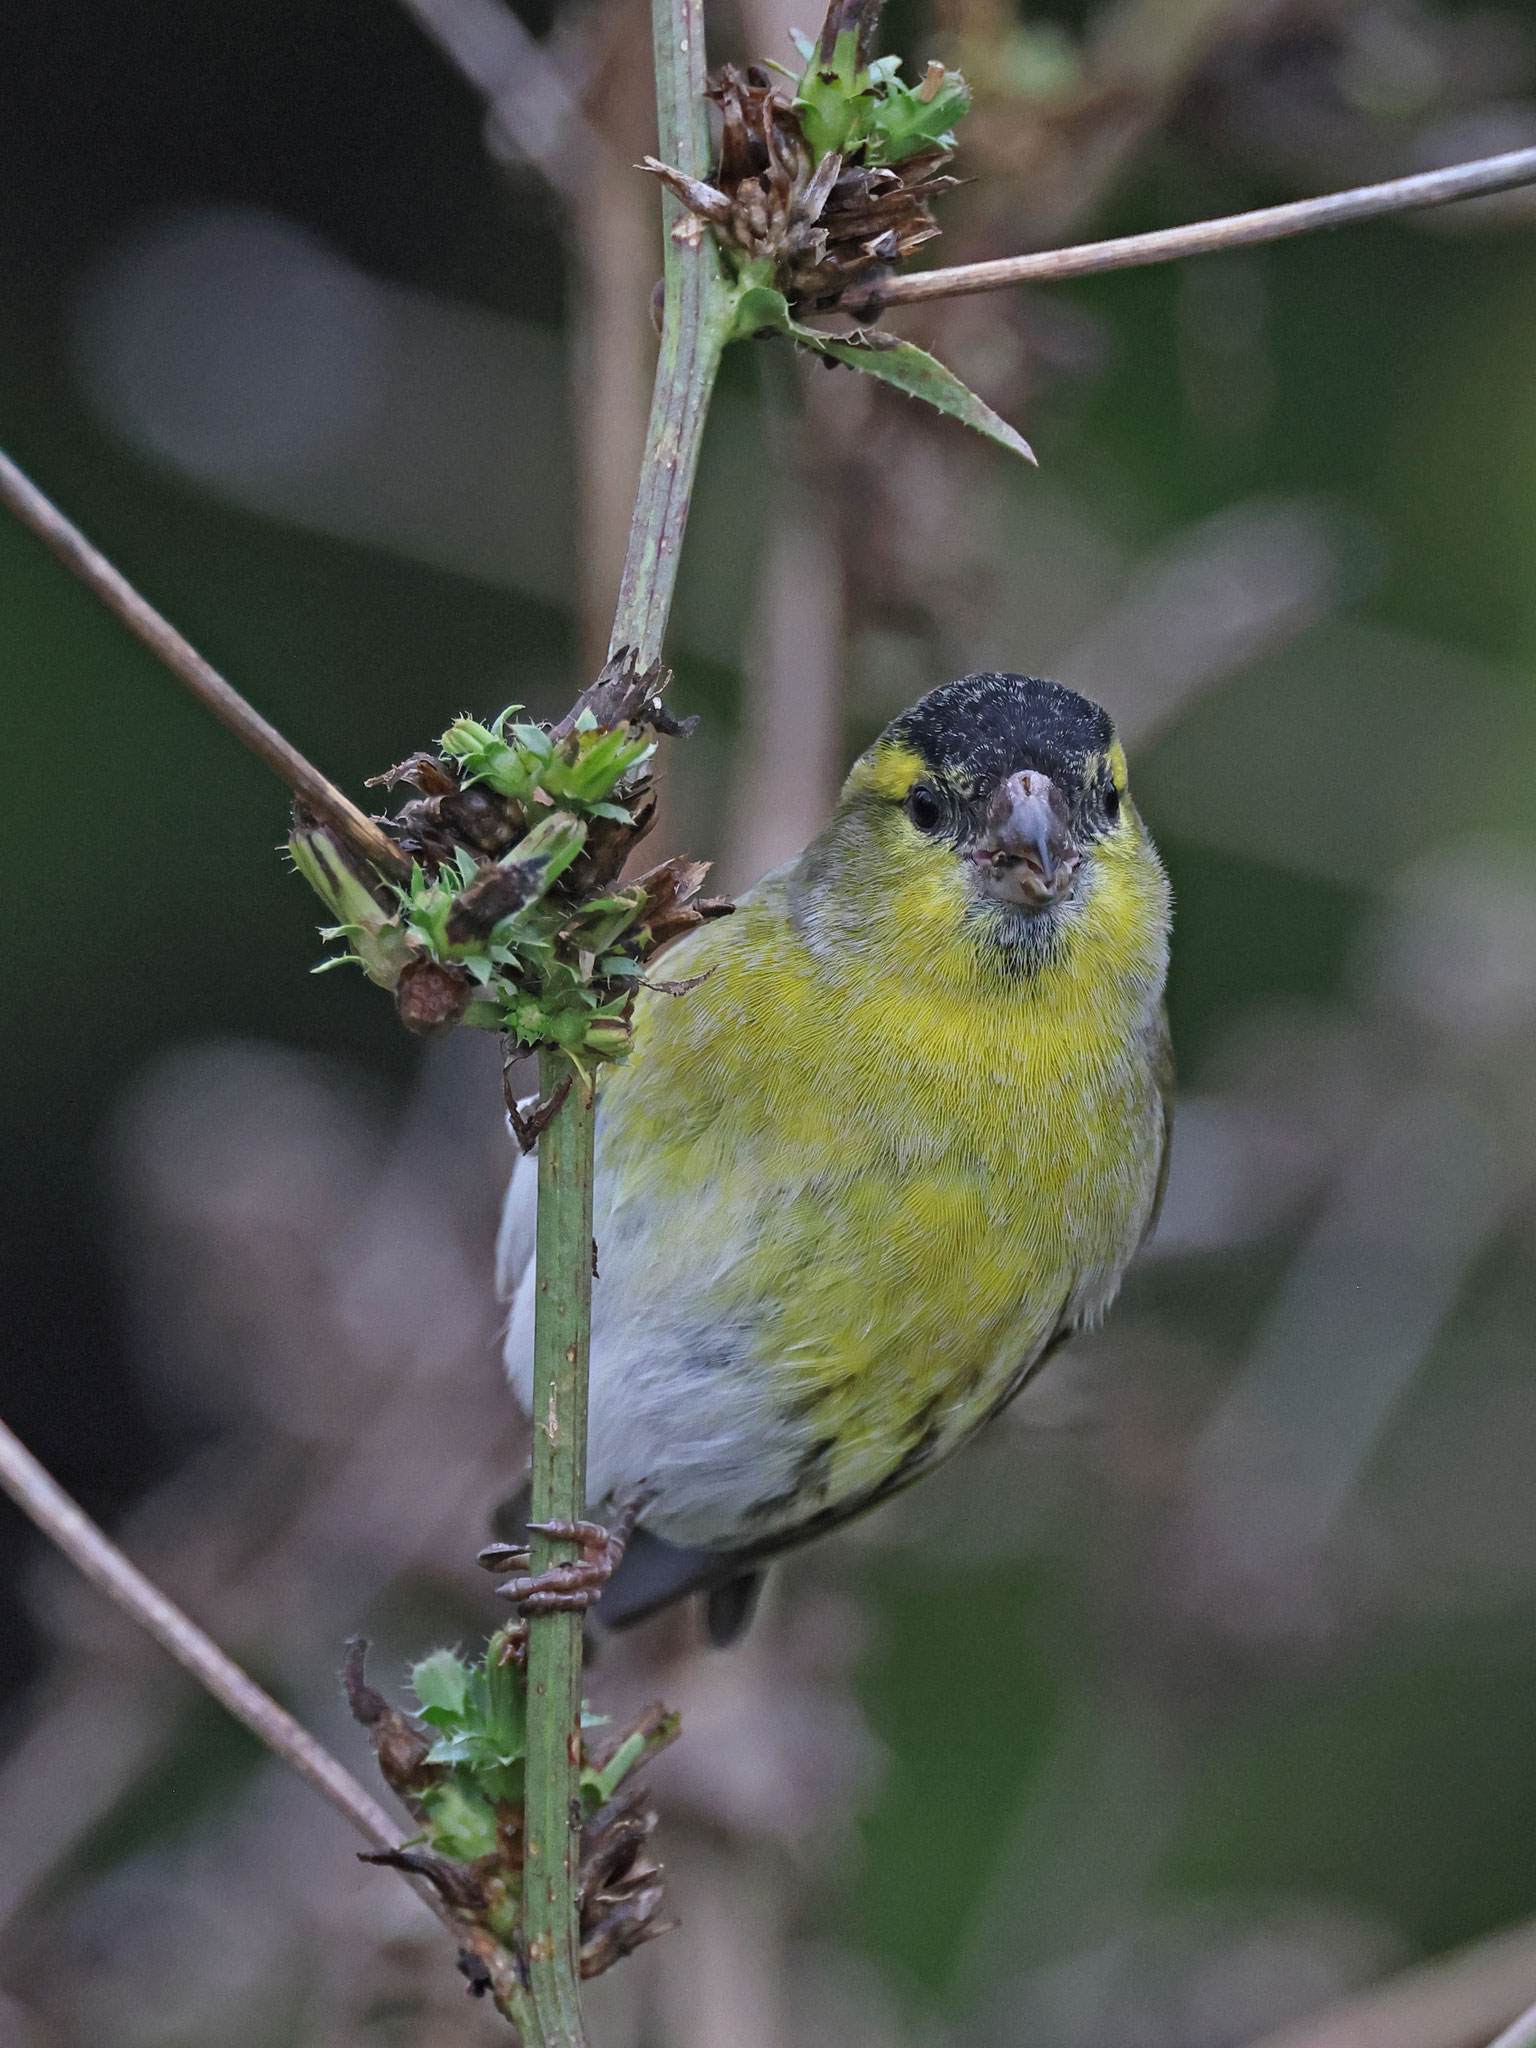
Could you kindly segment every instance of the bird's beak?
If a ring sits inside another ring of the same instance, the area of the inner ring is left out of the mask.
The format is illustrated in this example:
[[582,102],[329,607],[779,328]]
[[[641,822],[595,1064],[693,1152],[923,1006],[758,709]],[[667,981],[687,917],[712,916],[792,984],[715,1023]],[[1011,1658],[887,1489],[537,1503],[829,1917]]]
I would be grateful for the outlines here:
[[1081,856],[1071,837],[1068,809],[1053,780],[1036,770],[1023,770],[1010,775],[998,788],[988,809],[985,834],[971,850],[984,892],[996,901],[1015,907],[1038,909],[1060,899],[1069,889]]

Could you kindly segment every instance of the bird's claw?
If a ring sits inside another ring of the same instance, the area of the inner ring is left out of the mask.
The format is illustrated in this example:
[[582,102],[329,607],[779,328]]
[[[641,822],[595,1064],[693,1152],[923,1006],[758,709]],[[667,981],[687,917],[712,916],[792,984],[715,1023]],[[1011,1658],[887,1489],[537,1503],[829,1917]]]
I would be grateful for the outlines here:
[[511,1569],[515,1575],[496,1588],[498,1594],[515,1604],[525,1616],[562,1612],[583,1612],[595,1602],[623,1556],[634,1517],[627,1514],[612,1530],[584,1519],[557,1519],[526,1524],[530,1533],[580,1545],[581,1557],[552,1563],[536,1574],[531,1572],[531,1553],[527,1547],[496,1542],[478,1553],[482,1567],[497,1572]]
[[527,1567],[531,1561],[531,1554],[527,1546],[495,1541],[481,1550],[477,1555],[477,1562],[482,1569],[495,1573],[499,1573]]

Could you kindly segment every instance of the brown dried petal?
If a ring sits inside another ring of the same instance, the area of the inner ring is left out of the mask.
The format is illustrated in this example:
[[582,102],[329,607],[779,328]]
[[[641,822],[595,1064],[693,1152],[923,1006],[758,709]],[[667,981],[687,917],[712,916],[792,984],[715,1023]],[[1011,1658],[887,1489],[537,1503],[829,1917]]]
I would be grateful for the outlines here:
[[737,217],[732,226],[734,237],[745,245],[758,239],[742,217],[742,209],[770,198],[773,212],[785,215],[793,197],[809,180],[815,168],[790,105],[754,70],[744,74],[726,65],[707,91],[722,111],[722,143],[716,181],[737,206]]
[[537,892],[547,863],[543,858],[513,863],[487,865],[456,897],[445,924],[446,937],[455,945],[467,945],[487,936],[498,922],[515,912]]
[[648,155],[635,167],[658,177],[689,211],[716,224],[724,224],[731,219],[731,199],[717,188],[687,175]]
[[795,259],[791,265],[792,274],[802,270],[808,274],[813,273],[824,262],[828,245],[827,230],[806,224],[791,228],[781,243],[781,255]]
[[829,152],[823,158],[801,194],[796,207],[796,220],[811,223],[818,221],[841,171],[843,159],[837,152]]
[[612,1909],[597,1928],[583,1941],[581,1951],[581,1974],[583,1979],[592,1979],[646,1943],[676,1929],[677,1921],[660,1921],[656,1916],[664,1901],[663,1887],[659,1881],[653,1887]]
[[936,60],[930,59],[923,79],[916,91],[916,98],[920,103],[930,104],[944,84],[946,73],[944,65]]
[[378,1852],[358,1852],[358,1861],[392,1868],[427,1879],[449,1905],[470,1911],[482,1911],[487,1903],[485,1892],[473,1867],[447,1859],[421,1848],[401,1849]]
[[420,798],[404,805],[392,821],[392,829],[402,851],[421,860],[430,869],[452,859],[459,843],[458,835],[443,816],[443,800],[439,798]]
[[767,156],[760,139],[751,134],[740,98],[735,93],[716,94],[722,113],[722,134],[718,181],[728,193],[744,179],[766,167]]
[[457,784],[451,772],[434,752],[418,751],[380,774],[366,779],[366,786],[392,788],[403,784],[416,788],[423,796],[441,796],[456,789]]
[[[678,938],[712,918],[732,914],[735,906],[721,899],[705,899],[695,906],[688,906],[677,911],[669,918],[656,920],[649,928],[651,941],[646,957],[653,958]],[[679,984],[666,992],[679,992],[685,985]]]
[[526,829],[526,818],[522,807],[482,784],[474,784],[441,800],[440,815],[445,824],[465,844],[476,851],[492,855],[507,851]]
[[652,955],[674,939],[709,918],[730,914],[735,907],[726,898],[702,898],[698,894],[710,864],[676,856],[636,880],[647,892],[647,900],[637,919],[637,926],[649,935],[648,953]]
[[663,913],[696,897],[712,864],[679,854],[670,858],[636,879],[636,885],[646,889],[647,901],[643,914],[646,918]]
[[938,236],[941,230],[934,224],[911,228],[901,232],[899,239],[899,256],[903,258],[917,248]]
[[431,1744],[428,1738],[366,1681],[365,1666],[367,1641],[359,1637],[348,1642],[341,1683],[353,1718],[366,1729],[382,1775],[395,1792],[408,1800],[440,1782],[442,1771],[424,1762]]
[[611,727],[627,723],[645,726],[667,735],[691,731],[696,720],[674,721],[661,701],[661,693],[671,681],[671,674],[659,661],[642,671],[636,666],[634,649],[623,646],[612,655],[595,681],[582,692],[564,719],[551,729],[551,736],[557,743],[569,737],[583,712],[590,712],[598,727]]
[[844,239],[856,239],[872,231],[925,218],[926,210],[907,189],[867,196],[856,205],[841,207],[825,216],[823,223],[829,234]]
[[632,1877],[641,1850],[654,1829],[656,1817],[653,1811],[625,1816],[605,1831],[600,1849],[588,1855],[584,1850],[580,1882],[580,1896],[584,1914],[593,1908],[600,1898],[616,1896]]
[[655,790],[648,784],[625,798],[631,821],[628,825],[614,819],[600,818],[590,820],[584,850],[568,872],[566,880],[571,895],[583,897],[608,886],[616,879],[629,853],[653,828],[659,811]]

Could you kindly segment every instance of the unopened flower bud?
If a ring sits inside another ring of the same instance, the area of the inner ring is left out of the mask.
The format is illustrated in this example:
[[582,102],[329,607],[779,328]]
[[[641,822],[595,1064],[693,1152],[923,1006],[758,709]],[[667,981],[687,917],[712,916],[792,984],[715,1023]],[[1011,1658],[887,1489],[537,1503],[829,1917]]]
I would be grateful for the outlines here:
[[415,959],[402,970],[395,989],[396,1009],[404,1026],[419,1035],[438,1036],[452,1029],[462,1018],[474,991],[474,983],[459,969],[428,959]]
[[620,1017],[596,1018],[586,1028],[584,1044],[592,1053],[605,1057],[621,1057],[628,1049],[632,1040],[632,1027]]

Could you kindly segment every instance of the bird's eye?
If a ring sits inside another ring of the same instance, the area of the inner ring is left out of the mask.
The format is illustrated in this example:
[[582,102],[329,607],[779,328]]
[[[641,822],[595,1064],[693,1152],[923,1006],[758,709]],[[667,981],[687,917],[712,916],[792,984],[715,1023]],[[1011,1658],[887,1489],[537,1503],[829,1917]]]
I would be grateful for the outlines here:
[[910,791],[906,800],[906,810],[913,824],[924,833],[932,832],[942,823],[944,816],[944,807],[938,794],[932,787],[924,783],[917,783]]
[[1106,788],[1103,800],[1103,806],[1106,817],[1112,822],[1118,817],[1121,805],[1121,792],[1113,783]]

